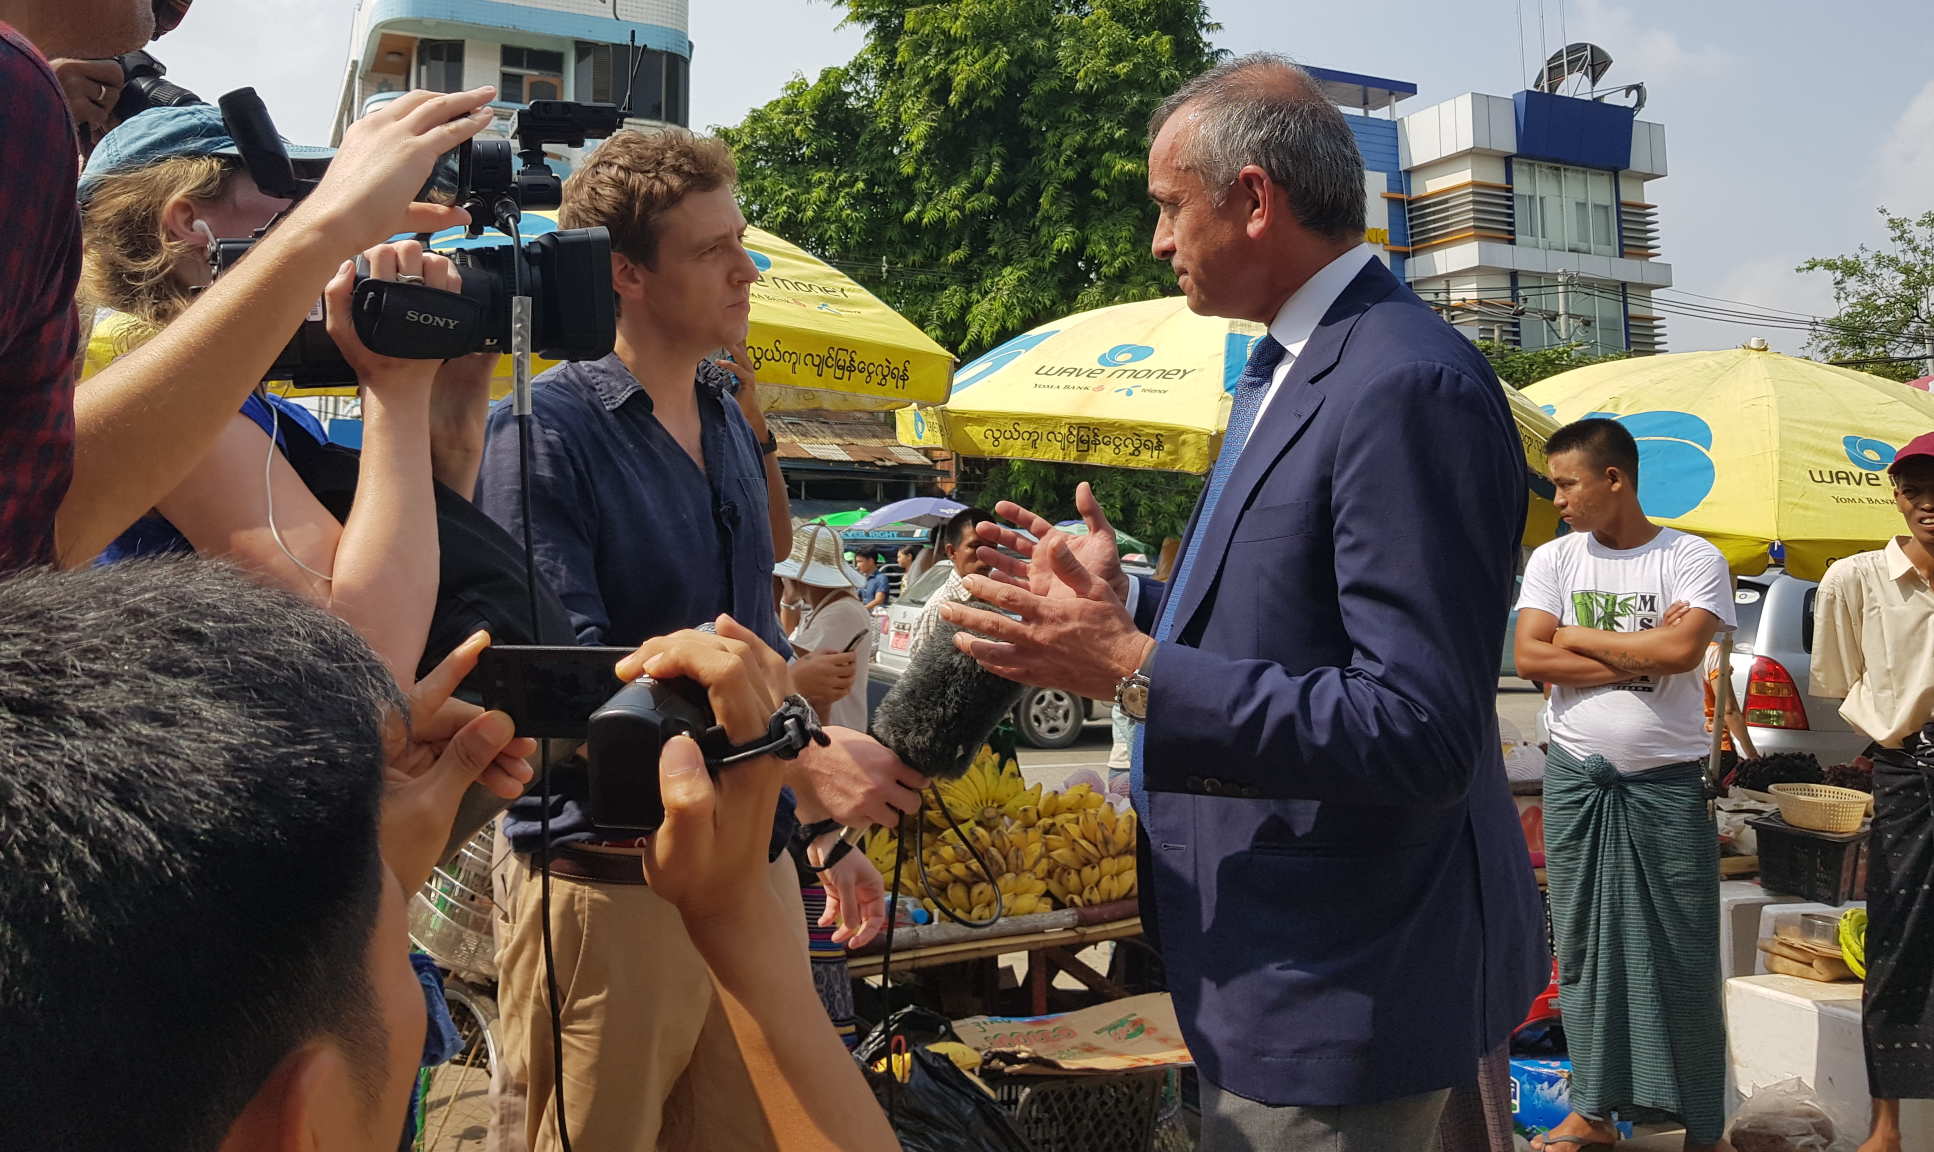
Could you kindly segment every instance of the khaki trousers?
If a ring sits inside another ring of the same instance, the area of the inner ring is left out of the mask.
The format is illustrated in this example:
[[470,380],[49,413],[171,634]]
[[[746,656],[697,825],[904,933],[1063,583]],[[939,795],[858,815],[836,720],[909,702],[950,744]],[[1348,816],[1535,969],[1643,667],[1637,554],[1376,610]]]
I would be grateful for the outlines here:
[[[775,1149],[774,1142],[710,978],[674,907],[645,886],[589,882],[552,875],[551,932],[562,1025],[566,1118],[573,1147],[589,1152]],[[494,1126],[495,1152],[557,1152],[553,1051],[541,932],[540,877],[525,857],[509,856],[500,871],[498,942],[500,1030],[498,1124]],[[783,853],[768,873],[802,965],[810,963],[797,872]]]

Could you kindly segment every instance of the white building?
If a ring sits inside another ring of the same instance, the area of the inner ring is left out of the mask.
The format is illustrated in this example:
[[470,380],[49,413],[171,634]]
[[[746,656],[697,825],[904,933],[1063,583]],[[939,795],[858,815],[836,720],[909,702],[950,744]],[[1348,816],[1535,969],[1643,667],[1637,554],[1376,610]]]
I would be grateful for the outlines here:
[[1400,160],[1405,176],[1405,276],[1414,289],[1468,335],[1536,349],[1569,342],[1642,354],[1664,350],[1663,320],[1651,306],[1651,292],[1672,285],[1671,266],[1659,260],[1657,210],[1646,194],[1646,184],[1667,174],[1664,128],[1625,104],[1525,90],[1507,98],[1471,92],[1398,119]]
[[[351,48],[334,127],[336,141],[351,122],[386,100],[416,87],[451,92],[492,83],[499,89],[497,134],[505,133],[515,112],[531,99],[558,99],[621,103],[631,90],[631,126],[686,125],[689,114],[689,72],[692,48],[685,0],[359,0],[354,17]],[[569,149],[552,148],[553,167],[564,176],[576,158]],[[631,37],[641,52],[632,78]]]

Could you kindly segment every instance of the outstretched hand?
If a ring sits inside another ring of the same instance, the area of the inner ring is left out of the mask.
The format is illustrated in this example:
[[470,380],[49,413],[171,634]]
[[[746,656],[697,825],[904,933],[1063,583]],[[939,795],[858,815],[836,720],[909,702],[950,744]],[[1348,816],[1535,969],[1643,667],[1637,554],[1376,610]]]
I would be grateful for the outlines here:
[[1090,699],[1113,699],[1118,682],[1142,666],[1154,641],[1138,630],[1119,596],[1100,576],[1073,553],[1068,533],[1051,534],[1035,548],[1029,563],[1030,583],[1024,586],[1018,580],[973,576],[962,582],[967,593],[999,611],[988,611],[957,602],[941,605],[941,616],[961,629],[954,637],[955,646],[994,674],[1024,684],[1062,689]]
[[1058,544],[1124,603],[1129,595],[1129,581],[1120,564],[1117,535],[1089,484],[1082,482],[1076,489],[1076,507],[1089,531],[1085,534],[1069,533],[1037,513],[1009,500],[995,505],[995,514],[1013,523],[1020,531],[987,521],[976,526],[983,543],[978,554],[1006,582],[1030,589],[1040,595],[1067,596],[1075,594],[1065,583],[1054,580],[1051,571],[1036,562],[1045,549]]

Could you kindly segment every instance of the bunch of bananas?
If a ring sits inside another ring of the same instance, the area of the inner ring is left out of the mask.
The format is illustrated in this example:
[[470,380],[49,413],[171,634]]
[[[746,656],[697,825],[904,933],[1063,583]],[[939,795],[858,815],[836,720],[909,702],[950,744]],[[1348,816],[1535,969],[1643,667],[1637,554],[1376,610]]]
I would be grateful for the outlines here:
[[[1022,778],[1017,761],[1002,758],[990,747],[984,747],[964,775],[956,779],[940,781],[936,786],[942,802],[955,821],[962,824],[974,823],[987,828],[998,827],[1003,821],[1017,818],[1022,809],[1040,804],[1042,793],[1041,785],[1026,786]],[[926,813],[929,824],[936,829],[949,827],[946,814],[931,806]]]
[[[994,914],[996,892],[1004,915],[1017,916],[1063,908],[1093,906],[1133,896],[1137,890],[1135,850],[1137,820],[1133,810],[1117,809],[1085,783],[1060,792],[1043,792],[1040,786],[1022,787],[1017,765],[985,751],[963,779],[938,785],[943,800],[959,825],[957,833],[940,812],[928,811],[927,820],[936,827],[922,837],[923,860],[904,865],[899,891],[937,914],[940,901],[962,917],[982,921]],[[869,856],[890,883],[897,844],[893,832],[879,829],[865,845]],[[984,874],[975,854],[993,876]]]

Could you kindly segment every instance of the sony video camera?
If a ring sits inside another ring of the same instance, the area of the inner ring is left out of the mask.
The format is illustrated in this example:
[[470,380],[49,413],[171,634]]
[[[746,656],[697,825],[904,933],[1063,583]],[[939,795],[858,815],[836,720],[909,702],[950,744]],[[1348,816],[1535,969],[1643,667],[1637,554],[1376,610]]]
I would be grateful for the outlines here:
[[[470,237],[494,227],[515,242],[448,253],[460,271],[461,293],[358,276],[351,302],[353,324],[364,343],[379,355],[408,359],[446,359],[478,352],[512,351],[512,300],[519,294],[531,298],[531,347],[535,354],[558,360],[594,360],[609,354],[615,343],[615,308],[610,277],[610,241],[604,228],[558,230],[522,242],[518,225],[525,207],[556,207],[561,201],[561,182],[546,164],[544,144],[579,145],[617,130],[623,118],[615,106],[539,100],[519,114],[516,130],[524,169],[516,171],[510,140],[484,139],[465,142],[456,159],[455,201],[471,213]],[[300,201],[317,182],[297,177],[264,105],[253,89],[242,89],[220,98],[224,121],[254,182],[265,195]],[[264,376],[306,388],[354,384],[356,378],[327,333],[320,302]],[[267,229],[248,239],[218,239],[209,252],[215,278],[244,258]]]

